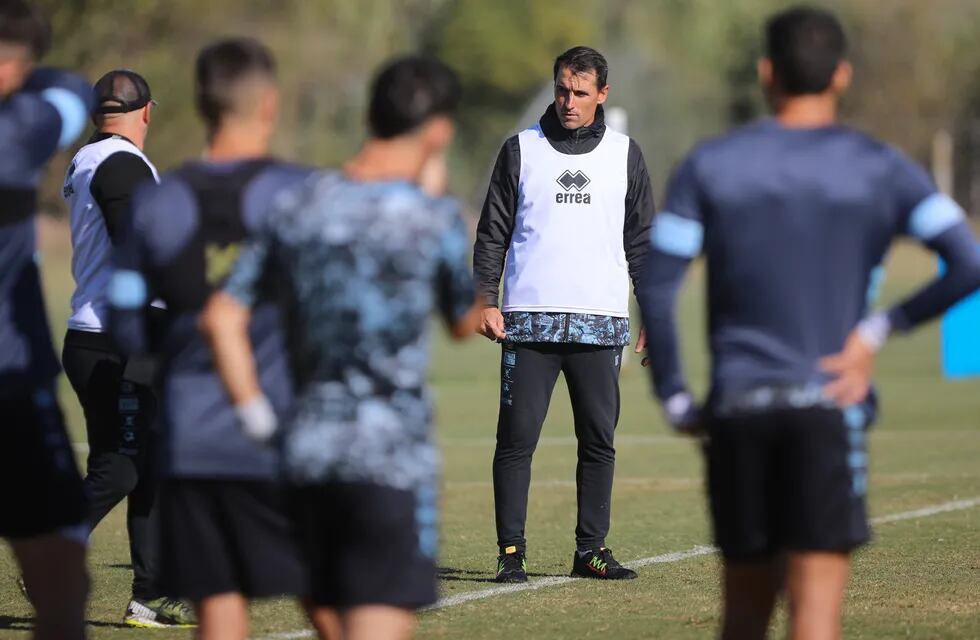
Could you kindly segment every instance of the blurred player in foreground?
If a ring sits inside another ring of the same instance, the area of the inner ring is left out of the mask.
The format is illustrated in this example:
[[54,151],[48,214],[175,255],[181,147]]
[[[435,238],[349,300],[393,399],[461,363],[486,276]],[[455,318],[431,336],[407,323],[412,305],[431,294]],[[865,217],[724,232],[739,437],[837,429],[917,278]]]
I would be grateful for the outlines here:
[[[271,160],[267,152],[278,121],[279,97],[274,60],[266,47],[251,39],[230,39],[211,44],[199,54],[196,65],[196,104],[209,134],[204,159],[191,161],[136,193],[131,225],[117,255],[110,294],[113,338],[126,353],[138,353],[151,347],[147,329],[146,300],[158,295],[167,305],[167,320],[159,341],[163,356],[165,480],[160,497],[163,576],[168,594],[192,600],[199,616],[199,638],[246,638],[248,634],[248,598],[302,593],[303,578],[278,479],[278,458],[275,449],[250,441],[239,427],[237,414],[212,366],[211,352],[197,328],[199,314],[212,291],[226,280],[241,244],[261,224],[276,191],[300,180],[309,172]],[[266,410],[285,411],[290,401],[290,378],[277,310],[270,297],[254,309],[245,339],[255,349]]]
[[0,0],[0,229],[0,411],[5,423],[0,433],[0,483],[3,507],[0,517],[0,535],[9,541],[23,575],[26,591],[37,613],[33,637],[46,640],[76,640],[84,637],[84,616],[88,585],[85,561],[88,532],[84,491],[56,397],[55,380],[60,370],[51,342],[37,266],[34,216],[37,204],[37,187],[44,164],[55,152],[73,143],[85,128],[92,99],[90,86],[78,76],[34,65],[50,45],[50,26],[34,6],[22,0]]
[[373,83],[368,118],[372,137],[341,172],[325,172],[279,198],[266,229],[242,255],[223,292],[214,295],[202,320],[215,351],[216,363],[242,418],[243,428],[255,438],[269,437],[277,422],[260,385],[246,327],[262,281],[269,278],[281,290],[283,310],[289,310],[288,342],[298,399],[284,437],[284,463],[305,564],[311,572],[312,619],[321,637],[343,637],[349,640],[409,638],[414,624],[413,610],[436,601],[437,503],[438,454],[431,435],[431,409],[426,388],[430,314],[438,309],[456,339],[475,332],[478,318],[467,256],[468,235],[456,202],[429,194],[444,187],[445,171],[443,156],[454,135],[453,114],[460,98],[456,74],[437,61],[408,56],[388,64]]
[[89,448],[85,484],[90,503],[89,524],[93,531],[117,504],[128,497],[126,518],[133,572],[132,596],[123,619],[127,625],[140,627],[183,623],[190,613],[184,604],[162,596],[158,574],[155,507],[157,478],[154,468],[157,400],[153,387],[155,373],[151,359],[124,357],[112,347],[108,333],[108,290],[113,252],[121,240],[121,226],[129,214],[134,191],[143,182],[156,182],[156,170],[143,151],[154,103],[149,85],[141,75],[129,70],[113,70],[103,76],[95,85],[94,134],[73,158],[66,173],[63,191],[70,213],[72,248],[72,275],[76,283],[62,356],[63,367],[84,411]]
[[[849,570],[850,553],[871,537],[864,508],[868,474],[864,433],[873,410],[869,395],[874,356],[891,333],[904,333],[939,314],[980,285],[980,257],[960,206],[938,191],[924,171],[898,151],[837,123],[838,100],[851,81],[851,68],[844,58],[845,36],[837,18],[824,11],[797,7],[772,17],[765,27],[765,57],[759,62],[759,75],[775,116],[700,145],[678,169],[669,186],[665,207],[655,218],[650,256],[640,295],[656,393],[672,426],[681,431],[707,430],[707,473],[714,533],[724,559],[724,638],[763,638],[778,594],[788,590],[791,638],[828,639],[840,637],[841,608]],[[703,413],[695,407],[680,365],[674,315],[676,294],[689,263],[702,252],[707,259],[709,334],[712,362],[711,390]],[[947,273],[892,309],[868,315],[867,292],[893,238],[909,235],[940,255],[947,264]]]

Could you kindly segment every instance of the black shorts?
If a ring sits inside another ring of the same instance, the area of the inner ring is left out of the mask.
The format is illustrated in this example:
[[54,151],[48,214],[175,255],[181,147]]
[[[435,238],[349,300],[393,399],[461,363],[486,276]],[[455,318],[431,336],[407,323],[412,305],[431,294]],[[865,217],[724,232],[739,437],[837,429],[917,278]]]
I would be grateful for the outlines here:
[[225,593],[240,593],[250,598],[305,594],[305,577],[285,506],[285,495],[280,485],[264,481],[172,478],[165,481],[160,494],[161,561],[165,594],[197,602],[209,596]]
[[709,425],[710,442],[707,446],[707,472],[715,539],[725,559],[740,560],[764,559],[782,551],[850,551],[868,541],[870,536],[865,510],[867,471],[864,427],[860,425],[848,426],[841,411],[827,408],[781,410],[737,417],[713,418]]
[[64,425],[62,414],[52,386],[29,392],[0,396],[0,503],[0,538],[27,538],[50,533],[65,528],[77,527],[85,522],[87,510],[84,488]]
[[328,483],[323,485],[294,487],[290,489],[290,500],[304,561],[310,573],[312,604],[342,609],[364,605],[386,605],[415,610],[433,603],[437,600],[436,577],[437,518],[434,492],[425,490],[415,492],[365,484]]

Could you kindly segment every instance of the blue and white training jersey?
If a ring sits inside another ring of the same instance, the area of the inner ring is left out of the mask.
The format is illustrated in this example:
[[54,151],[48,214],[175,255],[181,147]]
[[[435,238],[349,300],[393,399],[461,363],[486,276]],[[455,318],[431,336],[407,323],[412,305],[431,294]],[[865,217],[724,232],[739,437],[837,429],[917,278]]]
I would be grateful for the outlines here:
[[[254,443],[243,434],[232,403],[214,367],[210,347],[198,328],[198,317],[211,293],[225,282],[246,239],[262,226],[276,193],[308,177],[310,169],[260,159],[235,162],[190,162],[164,175],[159,185],[149,183],[135,192],[132,219],[114,256],[115,269],[107,292],[110,309],[110,336],[123,353],[156,352],[162,355],[163,469],[167,476],[272,480],[280,474],[276,449]],[[277,412],[284,417],[291,404],[291,381],[278,308],[274,302],[276,287],[256,282],[256,294],[260,299],[248,328],[258,365],[260,384]],[[148,306],[147,302],[157,297],[166,304],[165,312]],[[155,319],[162,312],[163,322]]]
[[52,69],[40,69],[34,72],[22,89],[0,100],[0,244],[0,393],[15,393],[52,380],[60,370],[51,342],[36,261],[35,215],[37,207],[37,190],[45,164],[55,152],[72,144],[84,130],[93,99],[90,85],[80,76]]
[[774,120],[764,120],[702,144],[684,161],[671,180],[663,209],[655,218],[646,273],[640,293],[657,396],[665,400],[688,387],[679,360],[673,303],[689,261],[703,254],[707,262],[712,399],[770,386],[823,385],[828,377],[818,367],[820,358],[841,351],[846,338],[869,310],[873,289],[890,244],[898,236],[912,237],[941,255],[951,267],[945,275],[888,312],[894,330],[904,331],[935,316],[980,284],[980,265],[970,229],[958,204],[939,192],[923,169],[893,148],[844,126],[803,129],[786,128]]
[[434,481],[438,471],[438,455],[431,436],[431,411],[426,382],[429,360],[429,326],[432,313],[437,310],[448,324],[459,322],[475,302],[475,291],[468,263],[468,234],[455,201],[430,198],[409,182],[354,182],[337,173],[323,173],[299,188],[281,194],[267,228],[242,255],[225,290],[246,305],[256,302],[259,283],[265,279],[276,282],[282,293],[281,305],[288,314],[287,337],[296,388],[296,404],[284,440],[284,459],[287,476],[295,483],[360,482],[412,490]]

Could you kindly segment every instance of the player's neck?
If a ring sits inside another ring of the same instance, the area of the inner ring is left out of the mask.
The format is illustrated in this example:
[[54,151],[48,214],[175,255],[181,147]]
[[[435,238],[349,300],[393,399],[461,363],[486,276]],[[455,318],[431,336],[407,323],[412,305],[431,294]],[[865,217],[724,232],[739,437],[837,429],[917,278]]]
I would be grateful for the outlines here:
[[206,159],[216,162],[226,162],[258,158],[268,155],[269,149],[269,141],[266,135],[257,135],[254,126],[239,124],[227,124],[221,126],[211,134],[205,154]]
[[837,123],[838,109],[837,100],[835,96],[825,94],[785,97],[776,100],[775,117],[779,124],[787,128],[817,128],[831,126]]
[[420,175],[425,159],[424,151],[416,140],[401,137],[388,140],[382,139],[370,139],[362,148],[344,167],[345,174],[352,179],[360,181],[380,181],[403,180],[416,183]]
[[135,146],[142,151],[144,149],[146,134],[146,130],[141,127],[132,126],[122,123],[104,123],[98,128],[101,133],[120,136],[128,140]]

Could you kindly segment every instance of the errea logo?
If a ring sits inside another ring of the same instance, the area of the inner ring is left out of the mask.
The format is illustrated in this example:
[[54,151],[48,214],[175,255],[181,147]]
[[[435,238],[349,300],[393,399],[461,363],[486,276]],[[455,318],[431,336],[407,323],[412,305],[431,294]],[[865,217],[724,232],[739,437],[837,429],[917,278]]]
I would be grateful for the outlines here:
[[[581,192],[591,181],[586,174],[579,170],[577,170],[573,173],[566,169],[557,179],[558,184],[564,189],[565,193],[559,192],[556,193],[556,203],[562,204],[566,203],[591,204],[591,194]],[[572,194],[572,189],[576,192]]]

